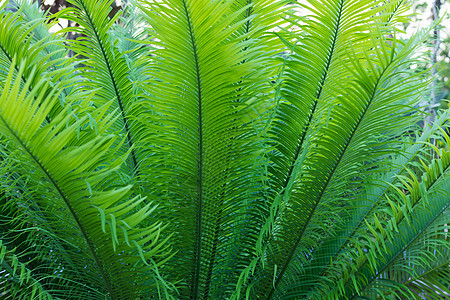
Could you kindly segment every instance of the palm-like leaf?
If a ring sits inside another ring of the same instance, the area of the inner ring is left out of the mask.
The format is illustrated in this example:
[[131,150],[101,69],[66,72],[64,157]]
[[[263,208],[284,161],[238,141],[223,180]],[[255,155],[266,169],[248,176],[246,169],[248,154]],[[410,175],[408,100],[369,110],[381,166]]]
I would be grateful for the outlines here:
[[[104,2],[85,1],[81,0],[70,2],[76,7],[65,10],[65,15],[68,19],[80,25],[81,27],[69,28],[69,30],[75,31],[82,35],[72,43],[71,49],[80,56],[82,64],[79,69],[83,71],[85,77],[88,81],[88,88],[92,90],[98,90],[93,100],[95,106],[101,106],[113,99],[115,103],[111,106],[111,110],[119,109],[121,117],[116,122],[113,128],[114,132],[123,132],[126,136],[127,141],[126,146],[122,151],[122,153],[126,152],[126,148],[133,148],[136,134],[132,124],[133,116],[133,112],[132,108],[135,101],[135,95],[133,91],[133,84],[129,77],[129,67],[123,54],[116,48],[116,44],[108,32],[119,16],[118,13],[113,19],[109,19],[110,6],[112,1]],[[132,174],[138,171],[138,160],[134,149],[132,149],[129,158],[127,173]],[[90,58],[84,61],[83,57]]]
[[[287,102],[281,104],[279,122],[275,123],[273,135],[279,148],[275,161],[273,190],[276,203],[273,218],[274,224],[264,228],[273,232],[263,249],[263,256],[272,255],[261,283],[264,287],[256,288],[261,294],[270,297],[285,276],[285,272],[295,272],[317,242],[317,231],[324,230],[323,235],[331,228],[330,220],[339,223],[339,207],[346,208],[349,191],[354,190],[357,182],[366,181],[363,170],[370,170],[374,161],[394,149],[389,143],[389,137],[398,135],[400,130],[407,129],[399,116],[386,127],[386,122],[393,113],[402,111],[402,98],[413,95],[419,86],[410,85],[400,90],[395,80],[409,82],[414,76],[407,78],[401,68],[410,52],[406,46],[398,53],[393,52],[395,48],[383,42],[379,44],[373,38],[357,35],[353,38],[343,38],[340,43],[339,22],[350,23],[345,19],[347,3],[336,3],[337,13],[316,13],[326,19],[329,15],[337,17],[334,30],[329,30],[324,20],[318,25],[326,27],[315,31],[328,31],[333,38],[326,39],[332,50],[324,50],[323,59],[303,58],[293,61],[291,69],[297,72],[295,81],[289,78],[286,82]],[[368,52],[358,53],[358,47],[376,49],[378,62],[372,61]],[[358,2],[361,18],[371,13],[368,3]],[[355,25],[345,26],[344,36],[359,26],[360,18],[351,18]],[[304,40],[305,56],[320,55],[317,51],[312,52],[306,36]],[[353,52],[350,56],[353,67],[347,67],[344,57]],[[316,68],[307,67],[313,62],[319,63]],[[325,4],[322,9],[334,9]],[[277,279],[272,286],[273,273]],[[333,58],[335,47],[337,60]],[[262,239],[268,233],[262,231]],[[321,73],[324,78],[315,78]],[[354,45],[349,45],[348,40],[353,41]],[[297,224],[294,230],[290,224]],[[333,78],[341,78],[337,83]],[[378,71],[373,65],[380,66]],[[296,97],[291,99],[290,92]],[[317,35],[310,34],[316,40]],[[298,51],[303,51],[302,44]]]
[[[50,210],[46,214],[51,224],[56,225],[68,241],[78,252],[73,259],[81,260],[90,271],[87,275],[93,286],[97,286],[97,295],[80,293],[77,297],[86,299],[103,293],[117,299],[116,293],[121,292],[135,293],[128,276],[121,279],[110,276],[119,272],[123,274],[130,273],[139,262],[145,263],[142,267],[152,272],[154,262],[152,258],[160,252],[157,242],[159,233],[158,226],[143,228],[138,225],[152,212],[150,204],[136,212],[132,209],[143,200],[135,198],[122,202],[130,187],[110,189],[105,186],[105,178],[120,165],[116,162],[109,162],[106,155],[114,141],[114,136],[102,134],[114,120],[111,115],[105,115],[107,106],[92,110],[89,115],[96,120],[97,134],[85,128],[88,117],[84,111],[77,111],[78,118],[74,119],[73,114],[68,114],[69,104],[49,124],[42,126],[57,97],[53,94],[60,86],[55,87],[50,94],[45,93],[48,89],[44,87],[43,92],[36,94],[40,87],[48,84],[45,76],[29,94],[27,82],[21,93],[21,76],[23,72],[23,66],[19,71],[17,80],[13,81],[15,68],[13,64],[5,83],[0,109],[1,131],[3,135],[11,139],[29,158],[38,172],[34,176],[41,178],[42,182],[53,188],[54,192],[46,196],[53,199],[42,199],[36,203],[43,210],[47,209],[46,205],[56,205],[60,208],[49,207],[54,216],[49,216]],[[43,95],[47,97],[46,102],[40,106]],[[122,254],[130,251],[136,254],[132,256]],[[121,233],[121,228],[129,228]],[[66,272],[71,276],[71,270]],[[101,218],[97,217],[100,211]]]
[[248,260],[252,247],[251,239],[255,240],[255,232],[250,231],[261,221],[258,212],[259,201],[256,188],[260,184],[258,164],[260,157],[257,146],[259,142],[252,130],[251,114],[249,99],[258,97],[257,90],[245,90],[247,84],[257,84],[262,80],[258,73],[260,57],[245,49],[256,43],[252,34],[258,36],[252,29],[241,30],[250,19],[241,17],[251,6],[233,7],[231,2],[224,3],[205,1],[174,1],[162,2],[152,1],[144,4],[149,22],[160,41],[153,67],[155,78],[164,78],[163,87],[153,92],[158,99],[165,99],[164,103],[150,99],[148,109],[155,106],[154,133],[149,132],[148,143],[152,146],[148,153],[152,155],[147,168],[152,169],[147,180],[161,194],[160,205],[165,208],[161,211],[174,229],[175,234],[172,239],[173,247],[185,250],[175,256],[171,263],[179,270],[177,275],[186,282],[181,297],[198,298],[209,294],[226,296],[233,287],[240,269]]

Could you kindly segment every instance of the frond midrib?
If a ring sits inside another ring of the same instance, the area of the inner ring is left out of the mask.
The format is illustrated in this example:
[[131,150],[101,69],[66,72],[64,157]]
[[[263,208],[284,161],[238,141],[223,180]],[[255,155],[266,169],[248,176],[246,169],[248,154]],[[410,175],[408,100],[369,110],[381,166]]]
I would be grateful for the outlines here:
[[383,70],[378,79],[374,87],[371,98],[367,104],[364,110],[354,128],[352,132],[337,161],[330,173],[326,182],[322,189],[317,201],[312,210],[305,225],[302,230],[300,235],[296,242],[295,246],[292,251],[290,257],[291,258],[295,252],[296,248],[300,242],[303,234],[306,230],[307,226],[313,215],[320,201],[320,199],[324,194],[329,183],[333,177],[336,170],[345,153],[353,138],[356,132],[358,127],[366,114],[370,105],[374,98],[381,78],[385,70]]
[[[205,300],[209,298],[210,287],[213,273],[214,269],[214,265],[216,261],[217,249],[219,242],[220,232],[221,230],[219,225],[221,220],[223,211],[222,212],[222,208],[218,213],[215,223],[214,236],[212,240],[212,248],[210,258],[208,262],[206,279],[205,284],[205,289],[203,297]],[[245,15],[244,19],[248,19],[247,20],[244,25],[244,31],[243,35],[247,36],[250,32],[252,24],[250,17],[253,12],[254,6],[253,0],[247,0],[246,5],[250,6],[245,10]],[[241,64],[247,63],[247,59],[242,59]],[[245,46],[242,51],[246,51],[248,48],[248,46]],[[251,37],[247,37],[243,40],[249,40]],[[238,90],[242,90],[242,87],[239,87]],[[223,202],[222,200],[220,206]]]
[[95,38],[99,46],[104,60],[107,67],[108,73],[110,78],[116,95],[125,129],[127,141],[128,145],[131,150],[130,154],[134,168],[134,171],[139,175],[137,161],[135,151],[133,148],[134,144],[130,129],[128,123],[128,118],[125,112],[123,104],[123,100],[119,89],[116,82],[116,79],[113,72],[112,73],[111,63],[108,58],[106,54],[105,48],[102,41],[99,36],[98,32],[94,23],[91,17],[90,12],[85,5],[84,0],[80,1],[82,7],[85,12],[89,23],[95,36]]
[[198,132],[199,136],[198,149],[198,198],[197,219],[195,248],[194,252],[195,260],[195,268],[193,280],[193,285],[191,297],[193,299],[197,299],[199,295],[199,290],[202,247],[202,233],[203,193],[203,131],[202,98],[202,94],[199,62],[196,44],[193,31],[191,17],[187,5],[186,0],[183,0],[183,6],[186,17],[191,44],[193,53],[196,76],[196,84],[198,96],[198,108],[197,112],[198,116]]
[[25,151],[37,165],[50,181],[54,187],[63,200],[80,230],[83,236],[87,243],[89,249],[93,257],[99,271],[106,285],[106,287],[112,299],[117,299],[113,290],[111,284],[108,279],[107,275],[99,258],[95,250],[95,248],[84,227],[67,197],[51,174],[47,170],[40,161],[32,152],[22,140],[16,133],[9,125],[4,118],[0,114],[0,119],[8,130],[18,142]]
[[307,122],[297,145],[296,151],[291,163],[289,171],[282,188],[281,191],[285,191],[287,187],[292,176],[293,172],[295,168],[295,164],[300,155],[304,140],[311,124],[318,104],[318,100],[322,94],[324,84],[327,79],[332,60],[336,49],[336,43],[340,25],[343,7],[343,4],[345,0],[341,0],[339,14],[337,18],[337,22],[333,36],[333,38],[328,56],[326,65],[324,69],[324,73],[320,82],[318,91],[317,91],[313,106],[309,115]]
[[[286,179],[283,186],[282,191],[286,190],[295,168],[295,163],[300,155],[304,140],[308,131],[314,116],[315,111],[317,107],[318,100],[322,93],[324,84],[327,78],[328,78],[328,74],[336,47],[337,38],[339,34],[339,31],[344,4],[345,0],[340,0],[339,13],[337,17],[337,22],[333,36],[333,38],[327,60],[327,62],[322,79],[321,80],[319,89],[317,92],[311,112],[309,116],[308,121],[297,146],[296,152],[292,162]],[[315,206],[308,219],[301,234],[294,247],[288,256],[287,261],[283,266],[277,279],[271,289],[267,297],[268,300],[270,299],[284,274],[288,266],[306,228],[316,208],[319,201],[317,201]],[[323,191],[322,193],[318,199],[322,197]],[[337,166],[339,162],[335,165]],[[332,177],[330,175],[329,179]],[[327,182],[325,186],[329,183]]]

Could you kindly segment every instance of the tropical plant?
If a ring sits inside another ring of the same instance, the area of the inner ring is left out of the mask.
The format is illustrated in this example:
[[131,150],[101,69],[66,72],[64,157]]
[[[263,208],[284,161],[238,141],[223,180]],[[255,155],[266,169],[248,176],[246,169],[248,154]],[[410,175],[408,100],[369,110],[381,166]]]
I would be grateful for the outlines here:
[[[1,171],[0,209],[0,298],[5,299],[302,299],[439,299],[450,292],[449,246],[450,152],[428,142],[433,138],[449,144],[448,130],[449,111],[442,111],[433,126],[420,129],[416,106],[430,82],[429,74],[410,67],[421,62],[414,54],[428,36],[424,30],[406,41],[395,37],[409,7],[403,0],[307,0],[298,2],[261,0],[141,0],[110,19],[110,1],[71,0],[72,6],[49,18],[28,0],[15,0],[16,12],[0,9],[0,165]],[[78,25],[52,34],[48,30],[63,18]],[[78,39],[64,41],[67,32],[76,32]]]

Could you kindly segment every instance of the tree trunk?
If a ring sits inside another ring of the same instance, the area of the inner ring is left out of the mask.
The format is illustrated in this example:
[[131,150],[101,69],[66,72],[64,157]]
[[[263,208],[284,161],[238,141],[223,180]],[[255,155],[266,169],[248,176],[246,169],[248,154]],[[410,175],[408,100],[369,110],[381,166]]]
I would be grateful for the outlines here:
[[[437,67],[436,65],[437,61],[437,57],[441,41],[440,40],[440,25],[435,27],[433,34],[433,48],[431,56],[431,62],[433,66],[432,71],[432,76],[436,78],[437,72]],[[439,98],[437,86],[437,78],[434,79],[431,85],[431,104],[429,109],[432,114],[430,117],[433,119],[429,121],[433,121],[435,117],[435,111],[433,108],[434,105],[437,104],[440,99]],[[439,14],[441,6],[441,0],[434,0],[432,8],[432,16],[433,22],[439,19]]]

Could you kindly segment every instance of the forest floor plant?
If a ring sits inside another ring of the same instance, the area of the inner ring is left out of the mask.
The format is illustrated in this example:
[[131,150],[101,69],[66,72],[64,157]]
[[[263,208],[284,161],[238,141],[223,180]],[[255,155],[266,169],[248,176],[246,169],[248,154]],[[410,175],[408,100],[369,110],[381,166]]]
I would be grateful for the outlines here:
[[[13,0],[16,10],[0,9],[0,299],[349,299],[442,299],[450,295],[450,245],[449,241],[450,193],[449,111],[442,111],[434,124],[421,128],[418,104],[432,78],[414,68],[421,60],[415,53],[423,46],[429,31],[422,30],[407,40],[396,38],[409,10],[407,0],[314,0],[292,1],[254,0],[138,0],[110,18],[111,0],[69,0],[73,6],[49,17],[29,0]],[[63,18],[76,25],[53,34],[48,30]],[[76,40],[64,40],[68,32],[77,36]],[[445,146],[437,148],[430,140]]]

